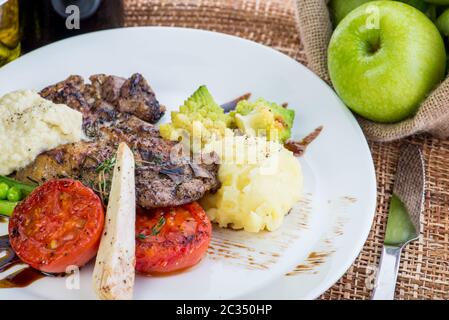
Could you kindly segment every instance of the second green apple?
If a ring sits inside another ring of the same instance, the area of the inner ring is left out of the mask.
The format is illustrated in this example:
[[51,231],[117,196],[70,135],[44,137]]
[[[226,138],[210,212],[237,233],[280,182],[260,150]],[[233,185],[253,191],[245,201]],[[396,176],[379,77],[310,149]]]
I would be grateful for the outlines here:
[[[375,1],[373,0],[330,0],[329,5],[330,10],[332,18],[334,25],[338,25],[339,22],[351,11],[365,3]],[[423,0],[396,0],[410,5],[429,15],[432,13],[428,11],[429,7],[428,3]],[[446,1],[446,4],[449,4],[449,0],[434,0],[435,1]],[[430,3],[432,0],[429,0]]]
[[341,98],[350,109],[366,118],[377,122],[388,123],[398,122],[412,115],[417,109],[419,105],[436,85],[442,80],[445,74],[446,62],[446,54],[444,44],[440,33],[429,18],[418,10],[408,5],[393,1],[373,1],[359,7],[347,15],[339,24],[333,34],[330,43],[328,53],[328,63],[329,73],[334,87]]

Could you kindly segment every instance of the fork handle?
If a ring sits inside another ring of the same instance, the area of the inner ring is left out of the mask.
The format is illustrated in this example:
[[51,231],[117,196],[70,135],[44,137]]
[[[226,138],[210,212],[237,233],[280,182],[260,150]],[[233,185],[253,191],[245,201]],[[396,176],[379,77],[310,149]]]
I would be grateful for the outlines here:
[[402,247],[384,246],[382,252],[379,268],[376,279],[375,286],[372,296],[372,300],[394,300],[395,290],[401,255]]

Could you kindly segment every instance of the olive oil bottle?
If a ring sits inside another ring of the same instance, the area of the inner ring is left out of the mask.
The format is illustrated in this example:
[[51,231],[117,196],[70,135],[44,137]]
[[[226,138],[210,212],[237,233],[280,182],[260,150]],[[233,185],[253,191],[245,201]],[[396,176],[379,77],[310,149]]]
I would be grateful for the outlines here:
[[20,55],[20,40],[19,17],[19,7],[18,0],[0,0],[0,66],[1,66],[16,58]]

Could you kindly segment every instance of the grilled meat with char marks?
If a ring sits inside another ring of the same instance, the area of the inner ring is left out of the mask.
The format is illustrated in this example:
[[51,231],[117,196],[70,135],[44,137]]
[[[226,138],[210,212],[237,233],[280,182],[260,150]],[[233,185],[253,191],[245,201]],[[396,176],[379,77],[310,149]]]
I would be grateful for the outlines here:
[[208,155],[209,162],[201,164],[195,164],[181,153],[181,144],[165,140],[160,137],[158,128],[147,122],[155,123],[161,118],[165,110],[158,102],[151,88],[140,74],[135,74],[128,79],[100,74],[90,77],[91,83],[85,83],[81,76],[71,76],[64,81],[41,90],[41,96],[56,103],[63,103],[83,113],[83,129],[89,140],[61,146],[38,156],[33,163],[16,173],[16,179],[26,182],[33,181],[39,183],[56,178],[71,178],[78,179],[98,192],[106,201],[107,199],[114,163],[114,157],[118,144],[123,141],[127,143],[133,151],[136,163],[136,187],[137,205],[148,208],[175,206],[198,200],[207,192],[218,188],[218,157],[214,154]]

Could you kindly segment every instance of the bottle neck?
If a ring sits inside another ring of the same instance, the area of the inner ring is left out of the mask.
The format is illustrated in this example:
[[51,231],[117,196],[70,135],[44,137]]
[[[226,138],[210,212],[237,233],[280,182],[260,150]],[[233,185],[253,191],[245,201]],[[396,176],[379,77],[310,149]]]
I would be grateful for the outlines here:
[[100,0],[51,0],[52,7],[61,17],[66,18],[70,15],[73,6],[79,10],[80,19],[86,19],[94,15],[100,6],[102,1]]
[[[122,0],[108,0],[106,1],[96,0],[20,0],[20,7],[22,35],[22,46],[23,52],[27,52],[52,42],[73,36],[89,32],[105,29],[115,28],[123,26],[123,7]],[[67,17],[66,8],[71,5],[79,5],[80,17],[79,28],[67,28],[66,21]],[[61,15],[55,7],[55,2],[64,7],[58,10],[65,14]],[[83,3],[87,3],[90,7],[83,7]],[[82,17],[82,12],[88,12],[86,16]]]

